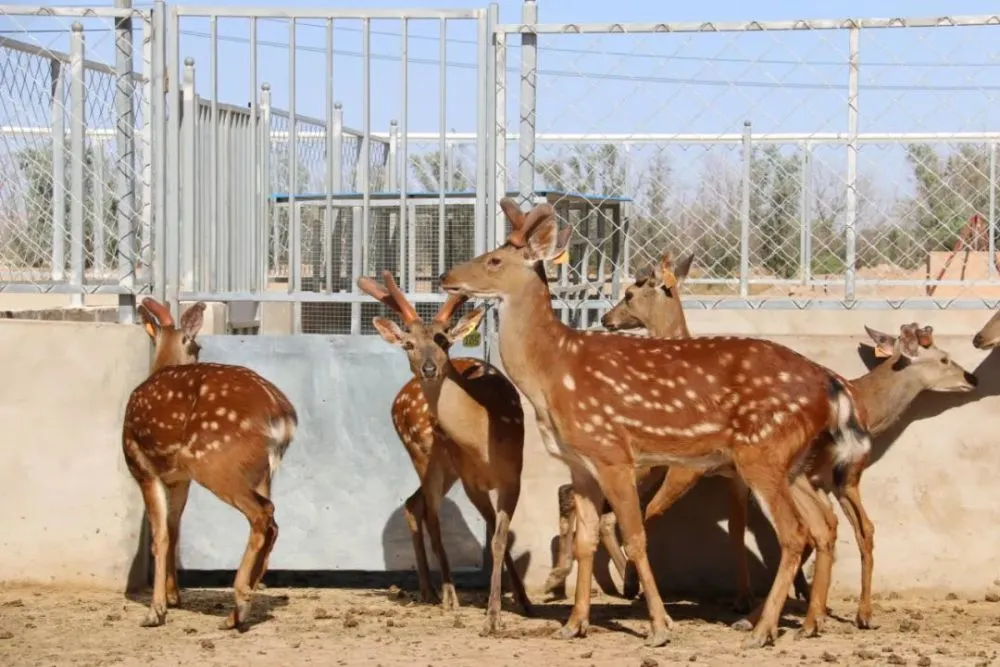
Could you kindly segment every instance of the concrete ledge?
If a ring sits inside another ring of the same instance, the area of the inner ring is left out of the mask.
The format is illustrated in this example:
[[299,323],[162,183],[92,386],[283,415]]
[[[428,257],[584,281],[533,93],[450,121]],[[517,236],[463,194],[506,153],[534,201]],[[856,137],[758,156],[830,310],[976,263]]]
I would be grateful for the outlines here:
[[127,470],[121,450],[121,426],[128,393],[148,375],[150,348],[147,336],[139,326],[10,320],[0,322],[0,365],[4,370],[4,382],[0,384],[0,420],[4,425],[0,487],[4,489],[4,502],[0,504],[0,581],[58,582],[124,588],[129,581],[143,518],[143,503],[137,486]]

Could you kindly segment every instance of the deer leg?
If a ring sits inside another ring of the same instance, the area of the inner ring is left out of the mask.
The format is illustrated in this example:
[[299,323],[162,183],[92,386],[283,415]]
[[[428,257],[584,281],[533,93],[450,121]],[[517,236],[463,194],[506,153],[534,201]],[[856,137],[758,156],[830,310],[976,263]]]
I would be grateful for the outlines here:
[[862,579],[861,594],[856,619],[856,626],[861,629],[871,629],[872,601],[871,597],[873,566],[874,534],[874,526],[867,514],[862,504],[859,488],[856,483],[848,483],[843,489],[838,499],[843,510],[854,530],[861,557],[862,567]]
[[559,521],[559,532],[556,564],[547,579],[543,588],[544,593],[551,593],[564,586],[573,562],[572,548],[573,534],[573,529],[575,522],[575,512],[571,483],[559,487],[558,491]]
[[[695,469],[676,466],[670,466],[667,471],[662,483],[654,496],[646,506],[644,517],[645,523],[661,515],[690,490],[704,473]],[[623,594],[626,599],[634,599],[639,591],[639,583],[635,564],[630,559],[623,580]]]
[[151,477],[140,482],[151,533],[154,564],[153,592],[149,612],[141,624],[144,627],[156,627],[164,624],[167,610],[167,597],[166,593],[167,567],[169,545],[167,493],[160,479]]
[[805,576],[803,569],[804,565],[812,554],[813,550],[811,543],[807,543],[804,549],[800,565],[796,574],[793,584],[796,597],[803,600],[809,600],[811,593],[811,587]]
[[599,521],[599,537],[615,568],[623,579],[627,571],[628,562],[616,534],[617,519],[610,506],[605,502]]
[[808,530],[816,551],[816,564],[813,584],[806,617],[800,632],[800,636],[809,637],[819,635],[826,617],[827,599],[831,582],[837,521],[826,496],[819,493],[804,475],[799,475],[792,483],[791,490],[797,512]]
[[505,566],[514,596],[526,617],[532,617],[534,613],[533,608],[520,575],[517,570],[510,552],[508,541],[509,524],[518,503],[520,490],[520,483],[500,489],[498,496],[498,523],[493,546],[494,560],[497,553],[497,541],[502,547],[502,552]]
[[589,625],[591,582],[593,574],[593,558],[598,542],[599,523],[598,508],[603,501],[603,496],[600,485],[590,475],[586,470],[577,470],[575,466],[571,468],[572,484],[577,521],[574,539],[575,557],[577,561],[577,578],[572,612],[565,625],[555,632],[553,636],[560,639],[567,639],[579,636],[586,636]]
[[426,511],[424,497],[422,489],[418,488],[406,501],[404,505],[404,515],[411,534],[415,556],[421,599],[424,603],[436,604],[440,602],[436,592],[430,584],[430,574],[424,540],[424,526]]
[[[776,638],[779,618],[800,560],[802,551],[806,542],[806,530],[796,513],[790,487],[785,478],[785,471],[765,461],[744,461],[738,455],[735,461],[739,472],[754,494],[762,510],[769,514],[776,531],[781,550],[781,556],[777,573],[764,603],[752,612],[748,620],[753,626],[751,634],[744,643],[747,648],[765,646]],[[756,450],[748,450],[752,454],[756,454]],[[739,622],[733,627],[741,626]]]
[[[256,590],[261,586],[261,582],[263,575],[267,570],[269,565],[269,559],[273,546],[273,541],[264,552],[264,558],[260,568],[260,573],[253,583],[253,589]],[[258,494],[270,500],[271,496],[271,479],[270,472],[259,482],[255,489]],[[276,540],[277,535],[275,531],[274,539]]]
[[447,491],[454,482],[454,477],[448,474],[439,466],[432,466],[428,470],[423,487],[426,512],[425,517],[426,525],[431,541],[431,545],[439,564],[442,578],[442,607],[446,610],[458,609],[459,601],[452,577],[446,552],[443,544],[439,514],[442,500]]
[[646,642],[648,646],[656,647],[665,645],[669,640],[669,629],[673,623],[671,618],[667,615],[650,566],[646,550],[646,537],[633,470],[628,466],[605,467],[600,471],[602,485],[608,501],[614,511],[622,530],[626,551],[630,561],[635,563],[646,600],[651,623],[651,630]]
[[186,504],[190,487],[190,480],[183,480],[166,486],[167,498],[167,528],[169,543],[167,552],[166,579],[166,600],[168,607],[176,607],[180,605],[180,593],[177,581],[177,555],[179,547],[179,533],[181,516]]
[[235,629],[240,630],[244,628],[249,615],[253,590],[263,575],[265,566],[278,534],[278,527],[273,518],[274,507],[270,500],[252,489],[248,488],[234,493],[229,497],[220,496],[242,512],[246,517],[250,525],[250,534],[243,558],[238,568],[234,582],[235,607],[221,625],[221,629]]
[[737,474],[730,478],[730,502],[729,535],[737,572],[737,588],[738,594],[732,608],[739,613],[748,613],[753,606],[753,595],[750,584],[748,561],[746,553],[745,540],[745,535],[747,524],[748,500],[749,490],[744,482]]

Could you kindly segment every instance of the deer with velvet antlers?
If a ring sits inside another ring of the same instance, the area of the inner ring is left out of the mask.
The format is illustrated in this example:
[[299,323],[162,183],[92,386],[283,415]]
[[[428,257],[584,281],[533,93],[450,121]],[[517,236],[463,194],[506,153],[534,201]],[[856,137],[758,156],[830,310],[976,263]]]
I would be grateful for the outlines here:
[[[868,373],[849,381],[859,402],[864,406],[871,435],[876,437],[897,422],[922,391],[969,392],[978,384],[976,377],[954,362],[947,353],[935,345],[932,327],[913,324],[901,325],[898,337],[865,327],[873,343],[872,354],[882,362]],[[603,316],[602,323],[609,330],[646,328],[652,336],[689,335],[677,289],[686,276],[690,263],[690,255],[674,267],[669,253],[665,253],[658,265],[640,272],[635,283],[627,289],[624,298]],[[862,562],[862,582],[856,621],[859,628],[870,628],[872,612],[871,590],[873,566],[873,526],[862,504],[859,486],[861,475],[868,462],[867,458],[858,461],[837,484],[833,479],[829,454],[819,454],[810,464],[809,472],[814,485],[837,498],[854,531]],[[645,509],[646,522],[665,512],[705,475],[730,477],[734,484],[729,527],[738,576],[739,600],[750,602],[747,559],[744,541],[747,518],[747,493],[731,465],[708,471],[671,466],[659,489]],[[602,536],[607,549],[620,553],[612,515],[602,517]],[[624,581],[624,596],[633,598],[639,589],[634,566],[621,571]],[[808,586],[800,569],[795,578],[796,592],[804,598],[809,597]],[[564,576],[571,559],[560,552],[558,561],[563,569],[557,568],[550,577]],[[572,522],[560,516],[560,527]],[[802,561],[810,555],[811,547],[807,545]],[[560,535],[560,544],[569,540]]]
[[180,605],[176,568],[180,523],[192,479],[244,514],[250,525],[249,540],[234,581],[235,607],[223,623],[223,629],[244,629],[249,614],[252,594],[266,571],[268,559],[279,533],[270,496],[273,476],[297,429],[297,416],[294,407],[276,386],[250,369],[240,366],[199,362],[200,345],[194,340],[202,325],[205,306],[201,301],[184,312],[178,329],[168,308],[148,296],[137,308],[155,348],[150,377],[132,391],[126,407],[122,437],[124,456],[129,470],[141,488],[151,532],[155,566],[152,602],[142,626],[159,626],[165,622],[167,607]]
[[[527,615],[531,615],[531,605],[510,554],[508,544],[509,524],[519,500],[524,438],[523,410],[517,389],[492,365],[473,358],[449,358],[449,348],[478,327],[485,310],[476,308],[450,327],[453,313],[466,301],[466,297],[450,296],[430,322],[425,323],[396,284],[390,271],[383,271],[384,288],[368,277],[359,278],[359,288],[400,315],[403,328],[385,318],[375,317],[372,323],[384,340],[405,350],[414,377],[398,392],[391,409],[394,427],[408,452],[420,479],[420,487],[405,503],[405,513],[412,535],[422,599],[433,601],[422,531],[426,527],[443,576],[442,601],[446,609],[459,606],[442,540],[439,513],[443,497],[458,479],[467,495],[484,519],[491,539],[492,569],[485,635],[499,630],[501,605],[501,575],[505,564],[515,598]],[[496,510],[488,492],[498,490]]]
[[572,614],[556,636],[566,638],[585,634],[589,624],[591,576],[598,533],[598,509],[606,497],[621,528],[628,558],[635,562],[651,619],[650,646],[669,642],[670,620],[657,589],[646,552],[646,538],[634,476],[635,467],[678,464],[707,470],[731,461],[775,523],[781,550],[780,564],[762,614],[746,643],[758,647],[774,639],[780,613],[809,535],[817,550],[816,573],[803,633],[816,634],[825,618],[836,531],[836,514],[802,474],[813,440],[830,437],[840,471],[869,453],[870,442],[849,391],[840,377],[782,345],[752,338],[715,338],[662,340],[570,329],[554,315],[544,265],[567,251],[570,228],[559,230],[551,204],[541,204],[526,215],[507,197],[500,203],[513,227],[503,246],[453,267],[441,277],[442,288],[450,294],[501,299],[499,341],[501,357],[509,377],[534,407],[541,438],[549,453],[569,464],[578,519],[575,541],[577,580]]

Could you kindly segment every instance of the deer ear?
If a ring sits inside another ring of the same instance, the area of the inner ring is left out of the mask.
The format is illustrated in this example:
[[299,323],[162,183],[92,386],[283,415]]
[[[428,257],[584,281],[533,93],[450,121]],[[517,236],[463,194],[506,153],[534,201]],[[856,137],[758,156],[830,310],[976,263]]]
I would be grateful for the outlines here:
[[921,347],[929,348],[934,346],[933,334],[933,330],[932,326],[928,325],[920,329],[918,329],[916,333],[918,342]]
[[674,288],[678,281],[673,269],[674,269],[672,254],[670,251],[665,251],[656,267],[654,272],[657,279],[661,282],[663,287],[670,289]]
[[485,309],[480,307],[475,309],[463,317],[449,330],[448,335],[449,340],[453,343],[458,340],[462,339],[477,329],[485,313]]
[[865,329],[869,336],[875,342],[874,351],[874,355],[878,358],[887,358],[892,357],[895,351],[895,337],[880,331],[872,329],[866,325]]
[[380,317],[375,317],[372,321],[374,327],[381,337],[387,342],[394,345],[402,345],[404,336],[404,333],[396,323],[388,319]]
[[151,339],[155,340],[161,327],[159,321],[153,313],[144,305],[140,303],[137,307],[137,310],[142,320],[143,325],[146,332]]
[[572,229],[568,226],[560,231],[555,217],[540,223],[528,239],[528,248],[532,261],[549,261],[557,258],[566,251]]
[[901,354],[906,357],[912,359],[918,356],[920,347],[918,337],[918,325],[915,323],[900,326],[900,335],[898,339]]
[[674,270],[674,274],[677,279],[679,284],[684,282],[688,275],[693,261],[693,252],[679,258]]
[[193,339],[198,333],[203,325],[204,313],[207,305],[203,302],[199,301],[187,309],[180,318],[181,327],[184,334]]

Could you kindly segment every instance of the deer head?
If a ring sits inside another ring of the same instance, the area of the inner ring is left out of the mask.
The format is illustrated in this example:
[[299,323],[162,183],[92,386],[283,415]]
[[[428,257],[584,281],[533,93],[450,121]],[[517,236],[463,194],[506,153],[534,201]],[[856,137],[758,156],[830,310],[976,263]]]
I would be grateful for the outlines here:
[[979,384],[977,378],[952,360],[948,353],[935,346],[932,326],[920,327],[915,323],[901,325],[899,336],[892,336],[865,326],[866,331],[874,343],[874,353],[877,358],[886,359],[892,370],[897,372],[906,369],[918,377],[924,389],[932,391],[949,392],[965,392],[970,391]]
[[973,336],[972,343],[975,348],[982,350],[990,350],[996,347],[1000,344],[1000,312],[994,314],[982,328]]
[[541,262],[556,259],[566,251],[572,228],[559,229],[553,207],[547,203],[539,204],[527,214],[523,213],[511,198],[503,198],[500,204],[513,229],[502,246],[454,267],[441,276],[441,286],[446,292],[484,298],[493,298],[514,293],[543,276]]
[[451,295],[428,324],[423,321],[398,287],[389,271],[383,271],[382,275],[385,288],[369,277],[358,278],[358,286],[363,291],[398,313],[402,321],[402,328],[391,320],[380,317],[373,318],[373,325],[383,339],[391,344],[399,346],[406,352],[412,372],[422,380],[442,379],[449,362],[448,351],[453,343],[477,329],[485,311],[482,307],[475,309],[463,317],[452,327],[450,321],[455,311],[466,301],[468,297]]
[[203,302],[198,302],[186,310],[181,317],[181,326],[178,330],[168,307],[151,297],[146,297],[137,308],[146,330],[154,345],[154,361],[152,369],[154,372],[163,366],[188,364],[198,362],[201,346],[194,340],[203,324],[204,312],[207,305]]
[[638,271],[635,283],[626,290],[624,298],[601,318],[602,326],[611,331],[640,328],[646,328],[652,335],[688,335],[680,298],[680,287],[688,275],[693,259],[693,253],[684,256],[675,265],[671,254],[668,250],[662,256],[660,261]]

